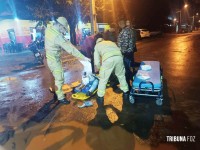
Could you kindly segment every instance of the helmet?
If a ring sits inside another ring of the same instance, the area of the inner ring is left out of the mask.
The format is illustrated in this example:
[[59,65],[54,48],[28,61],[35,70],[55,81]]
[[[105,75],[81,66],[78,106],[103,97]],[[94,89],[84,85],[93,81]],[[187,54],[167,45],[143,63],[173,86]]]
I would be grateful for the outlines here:
[[65,17],[59,17],[57,20],[57,22],[64,26],[67,30],[68,27],[68,23]]

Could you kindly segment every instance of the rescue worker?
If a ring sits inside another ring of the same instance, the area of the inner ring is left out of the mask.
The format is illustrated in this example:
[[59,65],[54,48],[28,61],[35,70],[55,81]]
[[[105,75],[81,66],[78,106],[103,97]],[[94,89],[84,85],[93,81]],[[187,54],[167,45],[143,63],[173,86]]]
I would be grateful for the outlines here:
[[64,94],[62,90],[62,86],[64,83],[64,74],[61,61],[61,53],[62,49],[69,53],[70,54],[83,60],[90,61],[90,59],[89,59],[83,55],[67,40],[65,40],[64,35],[66,34],[68,27],[68,23],[65,17],[59,17],[54,23],[46,28],[45,33],[45,47],[47,60],[47,64],[53,75],[55,79],[55,92],[57,96],[58,102],[64,104],[68,104],[71,102],[70,101],[66,99]]
[[96,44],[94,49],[95,49],[94,53],[94,57],[95,71],[98,72],[99,70],[99,82],[97,94],[97,101],[98,107],[99,109],[103,109],[104,103],[104,97],[105,93],[106,85],[112,72],[116,75],[120,83],[120,88],[123,92],[123,105],[128,105],[129,103],[129,92],[127,83],[125,77],[125,70],[123,62],[123,57],[120,50],[114,42],[104,40],[102,35],[100,34],[96,34],[95,37]]
[[118,23],[120,28],[122,29],[118,36],[118,43],[117,41],[118,46],[121,50],[123,56],[125,68],[126,72],[125,70],[126,80],[127,82],[129,87],[129,91],[131,88],[130,81],[133,81],[133,72],[131,70],[131,66],[133,63],[133,56],[134,50],[133,52],[134,47],[133,40],[133,30],[128,26],[126,26],[126,22],[124,20],[120,20],[122,21],[118,21],[120,22]]

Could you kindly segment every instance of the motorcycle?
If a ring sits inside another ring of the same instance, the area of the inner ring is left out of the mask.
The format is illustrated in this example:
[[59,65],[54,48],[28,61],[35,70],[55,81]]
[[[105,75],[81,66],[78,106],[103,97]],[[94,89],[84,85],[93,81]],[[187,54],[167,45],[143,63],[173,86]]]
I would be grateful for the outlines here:
[[28,48],[33,52],[35,59],[35,61],[41,65],[45,64],[44,63],[43,61],[44,57],[43,55],[39,50],[37,45],[37,41],[34,41],[28,45]]

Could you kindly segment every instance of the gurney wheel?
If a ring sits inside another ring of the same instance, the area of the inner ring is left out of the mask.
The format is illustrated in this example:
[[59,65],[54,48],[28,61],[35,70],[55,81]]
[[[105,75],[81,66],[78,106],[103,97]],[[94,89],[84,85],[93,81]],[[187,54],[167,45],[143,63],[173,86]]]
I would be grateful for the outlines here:
[[134,96],[133,95],[129,95],[129,100],[131,104],[134,104],[135,102]]
[[156,105],[161,106],[163,103],[161,98],[157,98],[156,103]]

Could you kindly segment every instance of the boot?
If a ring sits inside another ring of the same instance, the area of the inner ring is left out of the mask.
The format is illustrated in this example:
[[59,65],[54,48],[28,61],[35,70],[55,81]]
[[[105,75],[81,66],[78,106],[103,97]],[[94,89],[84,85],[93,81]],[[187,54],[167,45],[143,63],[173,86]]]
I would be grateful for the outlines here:
[[61,104],[66,104],[66,105],[70,104],[70,101],[65,98],[61,100],[59,100],[57,101]]
[[[50,86],[49,88],[49,92],[53,94],[53,102],[57,102],[58,100],[58,98],[56,93]],[[63,95],[66,97],[66,94]]]
[[103,109],[104,107],[104,97],[100,97],[98,95],[96,100],[98,105],[98,109]]
[[130,104],[129,97],[129,92],[125,92],[127,93],[123,93],[123,106],[130,106],[131,102]]

